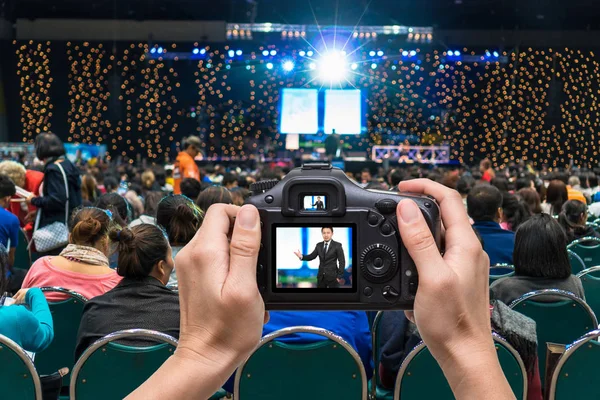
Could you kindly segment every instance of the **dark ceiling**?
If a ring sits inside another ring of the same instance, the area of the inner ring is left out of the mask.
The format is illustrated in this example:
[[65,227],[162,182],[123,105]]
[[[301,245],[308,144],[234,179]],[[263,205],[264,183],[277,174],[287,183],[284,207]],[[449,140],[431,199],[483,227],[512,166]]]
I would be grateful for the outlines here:
[[6,19],[13,20],[20,18],[77,18],[162,19],[223,20],[234,22],[279,22],[306,24],[315,23],[315,17],[321,25],[338,24],[355,25],[362,16],[361,25],[378,25],[397,24],[419,26],[431,26],[443,29],[501,29],[600,30],[600,0],[371,0],[247,0],[40,0],[0,0],[0,11]]

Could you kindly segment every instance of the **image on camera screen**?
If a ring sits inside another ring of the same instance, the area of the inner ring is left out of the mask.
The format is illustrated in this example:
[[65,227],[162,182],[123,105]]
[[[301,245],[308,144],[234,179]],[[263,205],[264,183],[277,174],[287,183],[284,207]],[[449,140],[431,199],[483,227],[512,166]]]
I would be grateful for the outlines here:
[[307,211],[327,211],[327,197],[324,195],[315,194],[317,195],[308,195],[304,196],[303,201],[303,209]]
[[295,290],[302,291],[307,290],[330,291],[353,291],[355,287],[355,280],[353,276],[353,265],[355,240],[352,226],[275,226],[275,290]]

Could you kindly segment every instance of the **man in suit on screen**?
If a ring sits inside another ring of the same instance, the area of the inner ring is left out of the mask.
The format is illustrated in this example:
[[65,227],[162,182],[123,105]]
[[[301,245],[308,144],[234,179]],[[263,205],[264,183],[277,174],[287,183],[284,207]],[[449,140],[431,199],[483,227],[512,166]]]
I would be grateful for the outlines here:
[[317,210],[324,210],[324,204],[320,196],[319,197],[318,195],[317,200],[313,206],[314,208],[315,206]]
[[333,232],[333,227],[324,227],[321,229],[323,241],[318,243],[312,253],[304,256],[298,249],[294,254],[302,261],[311,261],[318,257],[320,261],[317,278],[317,288],[338,288],[342,280],[345,268],[345,258],[343,249],[341,243],[332,240]]

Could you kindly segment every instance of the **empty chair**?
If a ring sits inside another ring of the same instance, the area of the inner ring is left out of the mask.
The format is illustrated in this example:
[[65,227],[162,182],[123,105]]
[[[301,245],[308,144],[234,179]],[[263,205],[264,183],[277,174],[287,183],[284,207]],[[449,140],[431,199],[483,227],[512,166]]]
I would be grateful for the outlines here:
[[[394,399],[410,400],[415,399],[434,399],[439,400],[454,399],[452,391],[441,369],[425,344],[422,342],[408,354],[399,370],[394,391]],[[500,364],[516,398],[525,400],[527,395],[527,373],[523,362],[516,350],[508,342],[493,332],[494,340]]]
[[550,400],[561,399],[575,400],[582,399],[595,399],[600,398],[600,385],[597,384],[597,365],[600,358],[600,344],[597,339],[600,335],[600,330],[595,330],[583,336],[566,349],[564,353],[560,358],[553,373],[548,397]]
[[[322,399],[367,400],[366,372],[359,356],[353,348],[340,337],[326,330],[314,327],[298,326],[279,330],[265,336],[247,361],[238,368],[235,378],[234,399],[239,400],[259,399],[264,400],[303,400],[307,399],[316,400]],[[297,333],[308,333],[326,337],[328,340],[305,344],[293,344],[278,342],[276,338]]]
[[0,364],[2,368],[0,375],[0,397],[8,399],[31,399],[42,400],[42,390],[39,376],[32,361],[26,352],[16,343],[5,336],[0,335]]
[[[587,268],[600,265],[600,239],[595,237],[585,237],[574,241],[569,244],[567,248],[575,253],[580,257],[584,264],[586,269]],[[573,273],[578,273],[579,271],[575,272]]]
[[577,274],[586,268],[584,261],[574,252],[570,250],[566,251],[568,252],[569,262],[571,266],[572,274]]
[[28,270],[31,266],[32,262],[31,257],[29,246],[29,241],[23,229],[19,229],[19,241],[15,253],[15,258],[14,267],[18,269]]
[[381,385],[379,370],[381,347],[381,323],[385,314],[380,310],[375,317],[372,326],[372,349],[374,370],[369,386],[370,398],[373,400],[377,399],[380,400],[389,400],[393,398],[393,391],[386,388]]
[[511,303],[510,307],[532,319],[536,322],[538,341],[538,357],[540,369],[540,375],[543,384],[546,364],[546,343],[569,344],[587,332],[597,327],[598,323],[595,315],[591,308],[581,299],[569,292],[553,289],[548,289],[527,293]]
[[[120,399],[125,397],[149,378],[173,353],[177,346],[177,340],[171,336],[155,331],[139,329],[133,329],[113,333],[97,341],[86,350],[77,362],[72,373],[70,391],[70,399],[74,400],[79,398],[87,400],[100,399]],[[132,338],[157,343],[146,347],[136,347],[115,343],[121,340]]]
[[589,305],[596,315],[599,315],[600,311],[600,266],[599,266],[586,269],[582,271],[576,276],[580,278],[585,293],[586,303]]

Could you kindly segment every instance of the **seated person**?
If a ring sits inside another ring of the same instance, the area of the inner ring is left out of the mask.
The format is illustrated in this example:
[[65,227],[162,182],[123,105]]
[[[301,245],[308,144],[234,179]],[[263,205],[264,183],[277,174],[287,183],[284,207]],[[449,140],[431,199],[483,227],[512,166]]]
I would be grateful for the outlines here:
[[588,213],[586,204],[583,203],[577,200],[570,200],[564,203],[558,220],[566,234],[568,243],[581,238],[588,237],[596,237],[600,238],[600,234],[595,231],[592,226],[587,226],[587,221]]
[[[16,185],[37,196],[40,196],[40,187],[44,177],[44,173],[33,170],[27,170],[23,165],[9,160],[0,162],[0,174],[8,176]],[[33,231],[35,218],[32,217],[37,211],[35,206],[20,202],[11,202],[10,207],[10,211],[19,218],[21,226],[25,231],[28,237],[31,238]],[[18,196],[13,196],[13,199],[18,199]]]
[[[89,299],[107,292],[118,284],[121,279],[114,270],[110,269],[107,256],[109,252],[109,242],[108,233],[113,224],[110,213],[94,207],[86,207],[75,211],[70,224],[69,245],[57,256],[48,256],[37,259],[29,270],[23,282],[23,288],[61,287],[75,291]],[[46,293],[47,301],[59,301],[68,298],[64,293]]]
[[513,264],[514,234],[512,231],[502,229],[499,223],[502,219],[502,206],[503,198],[501,193],[496,187],[485,184],[474,186],[467,198],[467,203],[468,213],[474,222],[473,226],[483,240],[484,244],[484,251],[487,253],[490,260],[490,265],[494,265],[502,263]]
[[[535,215],[522,225],[516,233],[514,256],[515,275],[495,281],[490,288],[490,296],[508,305],[526,293],[544,289],[558,289],[570,292],[585,300],[582,284],[579,278],[571,274],[571,268],[566,247],[567,243],[566,235],[557,221],[548,214],[543,213]],[[551,296],[542,300],[551,301],[556,300]]]
[[227,188],[220,186],[210,186],[202,191],[196,201],[196,203],[205,214],[211,205],[219,203],[226,204],[233,204],[233,200],[231,196],[230,192]]
[[180,188],[181,194],[193,200],[197,199],[201,192],[202,188],[201,183],[197,179],[191,178],[186,178],[181,181]]
[[502,211],[502,221],[500,225],[503,229],[513,231],[511,232],[516,232],[520,225],[530,218],[532,214],[530,211],[528,206],[520,196],[508,193],[503,194]]
[[[166,286],[174,264],[169,243],[162,229],[154,225],[143,224],[136,227],[110,231],[110,237],[117,245],[119,254],[117,272],[124,278],[115,288],[87,302],[84,309],[78,334],[75,356],[76,360],[95,341],[111,333],[121,330],[138,328],[155,330],[179,338],[179,298],[177,293],[170,290]],[[125,341],[129,345],[144,345],[144,342],[134,341]]]
[[144,204],[144,210],[140,217],[132,221],[129,225],[130,229],[131,228],[137,225],[144,224],[151,224],[156,225],[156,218],[157,208],[159,203],[164,196],[163,192],[156,191],[152,191],[147,193]]
[[0,243],[8,254],[8,263],[9,267],[14,267],[16,249],[18,245],[20,225],[18,217],[7,210],[11,205],[11,199],[15,194],[16,190],[15,185],[7,175],[0,175]]
[[[40,352],[47,348],[51,343],[54,337],[53,324],[52,316],[45,298],[41,290],[36,288],[29,290],[22,290],[13,297],[17,304],[8,306],[4,305],[5,300],[0,294],[0,335],[4,335],[15,342],[27,351],[32,352]],[[5,293],[8,283],[6,276],[8,265],[7,255],[0,244],[0,293]]]

